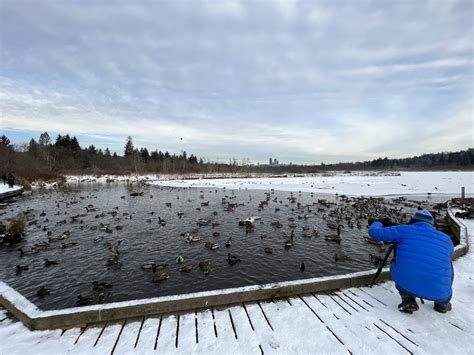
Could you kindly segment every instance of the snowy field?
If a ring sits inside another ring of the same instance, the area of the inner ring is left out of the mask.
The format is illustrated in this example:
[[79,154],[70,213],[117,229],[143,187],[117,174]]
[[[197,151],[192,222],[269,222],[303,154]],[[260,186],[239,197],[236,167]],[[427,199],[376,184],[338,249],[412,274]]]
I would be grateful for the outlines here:
[[167,180],[150,180],[150,183],[164,186],[185,187],[244,189],[255,189],[268,190],[272,189],[284,191],[298,191],[320,193],[335,193],[349,195],[375,196],[380,195],[439,194],[459,194],[463,185],[466,189],[466,193],[470,194],[474,193],[474,172],[465,172],[451,171],[449,172],[405,172],[384,174],[380,173],[360,173],[348,174],[338,173],[316,176],[277,178],[254,178],[177,180],[173,179]]
[[[420,305],[420,310],[412,315],[401,313],[396,309],[400,299],[392,281],[371,288],[363,287],[319,294],[310,294],[268,302],[246,303],[229,307],[213,308],[191,313],[167,314],[160,316],[87,326],[88,327],[53,331],[29,331],[22,323],[10,318],[4,309],[0,309],[0,354],[110,354],[150,354],[156,352],[166,354],[188,354],[192,353],[213,354],[300,354],[319,353],[350,354],[472,354],[474,350],[474,314],[472,304],[472,295],[474,291],[473,269],[474,253],[470,253],[454,262],[455,274],[453,303],[453,310],[445,315],[434,311],[432,301]],[[470,237],[474,235],[474,221],[463,222],[468,226]]]

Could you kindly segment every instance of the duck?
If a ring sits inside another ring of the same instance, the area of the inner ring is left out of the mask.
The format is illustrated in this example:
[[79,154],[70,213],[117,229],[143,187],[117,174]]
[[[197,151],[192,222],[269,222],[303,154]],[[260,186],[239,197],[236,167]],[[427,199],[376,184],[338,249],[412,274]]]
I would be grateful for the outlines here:
[[49,261],[46,257],[44,260],[44,266],[47,267],[54,265],[58,265],[59,263],[58,261],[50,260]]
[[334,256],[334,258],[336,262],[340,261],[344,261],[351,260],[351,258],[347,255],[342,254],[338,253],[335,253]]
[[201,237],[197,236],[194,236],[189,234],[186,236],[186,240],[188,243],[197,242],[201,240]]
[[218,232],[213,232],[212,236],[213,234],[213,237],[219,237],[220,235],[220,233]]
[[93,297],[90,296],[86,296],[78,295],[76,304],[78,305],[76,306],[83,306],[92,304],[94,301]]
[[272,248],[268,247],[265,247],[264,250],[265,253],[268,254],[272,254],[273,252]]
[[230,265],[234,265],[238,263],[239,262],[241,262],[241,259],[236,256],[229,253],[228,254],[228,262]]
[[219,245],[215,243],[210,242],[206,242],[205,247],[210,250],[215,250],[219,248]]
[[208,274],[211,270],[212,272],[210,261],[206,259],[206,260],[201,261],[199,264],[199,268],[205,272],[205,274]]
[[38,252],[38,250],[33,249],[25,251],[24,249],[23,251],[23,247],[21,247],[17,250],[20,251],[20,257],[22,257],[26,255],[30,255],[37,254]]
[[109,288],[113,287],[113,285],[109,283],[103,282],[93,281],[92,286],[93,284],[93,290],[96,291],[101,290],[105,288]]
[[304,261],[300,263],[300,271],[303,272],[305,271],[305,265]]
[[95,243],[98,243],[102,241],[104,238],[104,236],[101,236],[96,238],[92,241]]
[[372,244],[380,246],[384,245],[382,241],[378,241],[373,239],[369,237],[364,237],[364,240],[369,243]]
[[19,272],[25,271],[29,270],[29,265],[17,265],[16,267],[16,271]]
[[37,292],[38,293],[36,293],[38,297],[43,297],[49,294],[50,294],[50,292],[45,286],[41,286],[40,290],[39,288]]
[[226,247],[230,247],[231,245],[231,241],[232,237],[228,237],[230,238],[226,241],[225,246]]
[[142,270],[151,271],[155,272],[158,270],[162,270],[168,266],[169,265],[165,263],[161,263],[150,262],[146,263],[141,266]]
[[181,264],[182,263],[183,263],[185,259],[181,255],[176,258],[176,262]]
[[325,236],[325,240],[328,241],[333,241],[339,244],[340,244],[341,240],[340,233],[341,228],[344,228],[344,226],[340,225],[338,225],[337,230],[337,234],[335,235],[329,235]]
[[187,273],[191,272],[191,271],[193,268],[193,266],[188,264],[186,265],[185,265],[179,268],[179,271],[182,272],[187,272]]
[[158,275],[159,276],[154,276],[151,281],[153,283],[159,283],[165,280],[170,278],[170,276],[165,272],[163,272]]

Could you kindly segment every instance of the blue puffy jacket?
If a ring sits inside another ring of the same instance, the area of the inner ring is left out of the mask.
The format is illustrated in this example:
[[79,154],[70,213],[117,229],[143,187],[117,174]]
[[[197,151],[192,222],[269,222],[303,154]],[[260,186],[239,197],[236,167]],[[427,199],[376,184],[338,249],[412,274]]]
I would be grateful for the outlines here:
[[396,242],[396,257],[391,266],[392,278],[397,285],[412,294],[430,300],[441,300],[450,297],[452,293],[452,283],[453,273],[451,260],[454,250],[452,241],[447,235],[434,229],[429,223],[419,222],[413,224],[385,227],[379,222],[374,222],[369,229],[368,233],[373,239],[388,242]]

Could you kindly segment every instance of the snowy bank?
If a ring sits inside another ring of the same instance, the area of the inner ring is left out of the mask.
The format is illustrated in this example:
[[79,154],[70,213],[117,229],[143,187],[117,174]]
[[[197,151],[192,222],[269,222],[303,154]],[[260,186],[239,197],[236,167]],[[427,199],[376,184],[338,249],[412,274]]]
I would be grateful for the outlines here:
[[15,184],[13,188],[9,188],[8,185],[2,185],[4,184],[0,185],[0,200],[1,200],[19,195],[24,191],[23,187]]
[[463,171],[449,171],[447,172],[415,172],[383,173],[363,172],[347,174],[341,173],[325,174],[313,176],[293,177],[230,179],[210,179],[180,180],[160,180],[150,181],[150,183],[163,186],[178,187],[245,189],[292,191],[354,195],[372,196],[393,195],[445,194],[458,195],[463,185],[466,189],[466,193],[470,194],[474,193],[474,173]]

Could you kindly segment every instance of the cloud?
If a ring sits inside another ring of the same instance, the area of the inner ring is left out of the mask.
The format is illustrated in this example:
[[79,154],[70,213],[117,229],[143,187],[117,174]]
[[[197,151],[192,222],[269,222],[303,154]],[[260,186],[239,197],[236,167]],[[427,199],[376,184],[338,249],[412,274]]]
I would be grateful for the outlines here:
[[[473,42],[472,3],[460,1],[443,2],[385,3],[382,7],[369,1],[310,2],[306,1],[207,1],[185,2],[168,1],[133,3],[123,1],[107,2],[19,1],[3,1],[1,10],[0,128],[27,132],[48,130],[97,137],[110,137],[119,149],[125,136],[132,134],[137,143],[153,149],[185,150],[213,159],[248,157],[255,161],[267,161],[269,156],[285,157],[288,161],[304,163],[372,158],[381,155],[397,156],[472,146],[472,136],[452,130],[447,123],[454,120],[460,125],[466,125],[466,119],[473,110]],[[419,130],[425,127],[444,127],[440,129]]]

